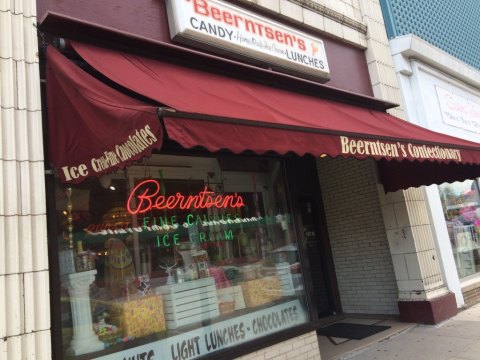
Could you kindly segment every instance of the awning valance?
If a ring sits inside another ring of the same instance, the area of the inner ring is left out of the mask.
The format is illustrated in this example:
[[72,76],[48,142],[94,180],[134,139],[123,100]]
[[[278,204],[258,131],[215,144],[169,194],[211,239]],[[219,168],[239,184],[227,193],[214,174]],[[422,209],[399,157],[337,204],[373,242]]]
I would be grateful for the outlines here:
[[[170,109],[161,112],[168,137],[187,148],[201,146],[211,151],[225,149],[238,153],[249,150],[260,154],[269,151],[274,151],[280,154],[291,152],[301,155],[308,153],[317,156],[372,158],[378,161],[381,179],[387,191],[425,184],[438,183],[480,176],[480,144],[433,132],[380,111],[290,91],[182,66],[171,63],[74,42],[73,47],[84,60],[109,79],[129,90],[149,98]],[[436,171],[427,173],[427,177],[403,174],[406,161],[408,169],[425,168],[425,163],[434,164]],[[462,178],[450,173],[451,169],[461,169]],[[391,174],[397,176],[393,180]]]

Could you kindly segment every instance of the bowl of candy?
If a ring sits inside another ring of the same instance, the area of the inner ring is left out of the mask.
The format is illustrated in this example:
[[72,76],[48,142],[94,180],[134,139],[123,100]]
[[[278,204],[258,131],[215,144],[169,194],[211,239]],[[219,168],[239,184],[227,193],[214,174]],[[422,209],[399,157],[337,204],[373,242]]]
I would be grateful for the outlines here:
[[114,325],[107,325],[100,327],[97,333],[97,335],[100,341],[102,341],[105,345],[107,347],[114,345],[122,341],[123,333],[123,329],[118,327]]

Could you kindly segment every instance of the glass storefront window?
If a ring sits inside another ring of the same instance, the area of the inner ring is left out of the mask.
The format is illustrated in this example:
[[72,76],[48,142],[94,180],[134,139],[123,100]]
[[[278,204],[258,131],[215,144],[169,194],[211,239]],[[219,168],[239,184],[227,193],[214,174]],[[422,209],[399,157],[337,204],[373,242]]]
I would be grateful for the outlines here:
[[478,180],[468,180],[464,182],[456,182],[452,184],[444,184],[439,187],[444,212],[458,274],[461,278],[480,272],[480,199],[479,184]]
[[57,234],[61,280],[61,314],[64,358],[101,359],[192,359],[284,330],[309,321],[292,213],[286,193],[283,163],[279,160],[237,157],[195,157],[154,155],[144,164],[130,167],[123,172],[88,181],[71,187],[60,183],[56,184],[56,203],[59,228]]

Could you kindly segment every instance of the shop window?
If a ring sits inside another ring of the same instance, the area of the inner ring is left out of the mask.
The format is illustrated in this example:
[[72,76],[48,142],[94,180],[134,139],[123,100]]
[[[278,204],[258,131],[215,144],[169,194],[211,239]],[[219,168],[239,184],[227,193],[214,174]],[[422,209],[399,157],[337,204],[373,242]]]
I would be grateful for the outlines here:
[[444,212],[455,261],[459,277],[462,278],[480,272],[480,199],[479,184],[478,180],[468,180],[464,182],[456,182],[452,184],[444,184],[439,187]]
[[64,358],[99,359],[194,359],[309,322],[292,213],[286,193],[283,164],[280,160],[235,157],[215,158],[154,155],[147,162],[98,179],[93,178],[74,186],[56,183],[56,195],[61,293],[61,320]]

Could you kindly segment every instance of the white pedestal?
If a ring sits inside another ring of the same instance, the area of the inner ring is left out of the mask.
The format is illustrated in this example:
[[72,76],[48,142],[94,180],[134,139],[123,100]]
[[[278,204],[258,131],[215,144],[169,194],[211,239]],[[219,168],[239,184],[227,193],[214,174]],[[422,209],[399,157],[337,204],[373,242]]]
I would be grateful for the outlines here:
[[77,355],[98,351],[104,349],[104,344],[98,338],[93,330],[89,292],[90,286],[95,279],[96,270],[89,271],[81,272],[65,275],[61,277],[62,286],[69,290],[68,291],[70,298],[73,326],[73,337],[68,350],[68,354]]

